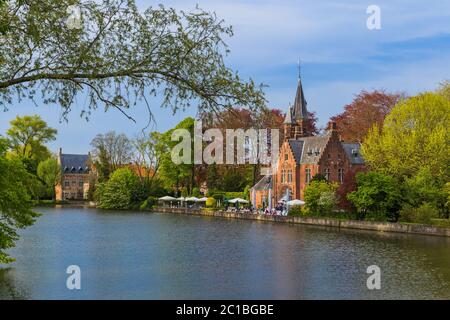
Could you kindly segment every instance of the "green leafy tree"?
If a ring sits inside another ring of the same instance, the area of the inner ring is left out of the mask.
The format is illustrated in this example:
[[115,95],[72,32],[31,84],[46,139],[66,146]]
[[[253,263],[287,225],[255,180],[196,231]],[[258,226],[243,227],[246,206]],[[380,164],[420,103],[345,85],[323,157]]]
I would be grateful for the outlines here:
[[314,214],[326,214],[331,212],[336,205],[337,199],[335,194],[337,189],[338,185],[333,183],[329,183],[326,181],[321,181],[317,180],[315,181],[311,181],[306,188],[304,194],[305,206],[307,210]]
[[95,166],[98,174],[98,181],[100,182],[104,182],[108,180],[110,176],[111,172],[111,167],[107,153],[105,149],[101,148],[98,153],[96,158],[94,161]]
[[311,182],[317,181],[318,182],[327,182],[327,181],[326,177],[322,174],[320,173],[316,173],[318,174],[315,174],[311,180]]
[[425,203],[430,206],[439,211],[444,217],[448,217],[448,207],[446,206],[447,196],[445,189],[445,181],[440,181],[433,176],[428,167],[424,167],[414,176],[405,179],[404,186],[404,191],[406,204],[412,207],[418,208],[420,206]]
[[9,15],[7,11],[6,0],[0,0],[0,35],[4,35],[9,29],[9,18],[8,20]]
[[47,194],[49,194],[55,200],[55,187],[61,180],[61,170],[60,166],[55,158],[50,158],[38,164],[37,171],[37,175],[45,185],[47,190]]
[[440,85],[437,91],[439,94],[443,95],[446,99],[450,100],[450,81],[448,80],[444,80]]
[[15,154],[24,158],[35,159],[39,161],[47,159],[50,155],[50,153],[46,147],[45,144],[56,139],[57,130],[49,127],[46,122],[41,119],[38,115],[26,115],[22,117],[18,116],[9,122],[11,126],[6,132],[9,138],[11,147]]
[[414,176],[423,168],[428,168],[434,177],[443,181],[449,181],[450,177],[450,128],[450,101],[440,94],[432,93],[424,93],[401,102],[395,106],[385,120],[381,132],[375,127],[369,133],[362,147],[363,156],[370,167],[375,170],[401,178]]
[[189,193],[188,195],[188,191],[186,187],[183,187],[181,191],[181,196],[184,197],[188,197]]
[[211,163],[213,164],[208,165],[207,169],[206,180],[207,185],[209,190],[214,190],[219,188],[220,186],[220,180],[219,182],[220,176],[218,170],[218,165],[215,163]]
[[[447,216],[450,209],[450,182],[447,182],[444,186],[444,192],[446,195],[446,204]],[[448,219],[448,216],[447,217]]]
[[402,222],[428,224],[432,223],[432,220],[438,218],[438,212],[436,208],[428,203],[424,203],[417,207],[413,207],[408,205],[403,208],[400,212],[399,219]]
[[147,182],[153,190],[153,184],[157,179],[157,175],[161,161],[161,158],[165,149],[163,145],[160,142],[162,137],[162,133],[154,131],[156,132],[144,133],[132,140],[132,142],[134,149],[134,154],[132,157],[133,164],[134,164],[141,182]]
[[[186,187],[188,193],[192,193],[195,183],[196,166],[194,164],[194,156],[193,152],[194,148],[193,144],[194,126],[194,118],[188,117],[183,120],[174,127],[173,129],[169,130],[162,135],[160,140],[161,146],[157,147],[163,152],[160,158],[160,166],[159,170],[161,178],[164,180],[166,189],[175,189],[176,193],[182,187]],[[171,151],[180,141],[172,141],[171,139],[173,131],[177,129],[184,129],[189,131],[191,138],[191,155],[190,162],[188,163],[175,164],[172,159]]]
[[0,228],[0,263],[7,263],[14,260],[3,250],[13,247],[18,237],[17,230],[33,224],[38,214],[33,211],[31,197],[29,190],[29,185],[34,178],[26,170],[21,162],[17,159],[9,159],[5,158],[6,147],[6,143],[4,139],[0,138]]
[[200,197],[201,195],[199,188],[195,187],[194,187],[192,191],[192,196],[196,197]]
[[357,189],[346,196],[351,201],[363,218],[367,213],[375,213],[395,221],[398,219],[398,210],[400,209],[402,201],[401,186],[396,178],[379,172],[371,172],[365,173],[359,172],[356,176]]
[[[251,80],[243,81],[236,72],[227,67],[224,62],[224,56],[230,51],[224,41],[233,34],[232,29],[214,14],[197,8],[191,12],[180,11],[162,6],[140,10],[133,0],[114,0],[92,1],[58,0],[25,1],[9,0],[0,12],[0,30],[2,34],[0,64],[0,108],[10,104],[18,98],[32,99],[42,96],[45,103],[57,103],[66,114],[77,100],[76,96],[87,94],[87,105],[81,115],[88,117],[90,111],[101,105],[121,111],[132,119],[125,111],[139,101],[147,102],[147,98],[162,92],[163,106],[176,110],[189,108],[194,100],[202,111],[215,111],[236,105],[257,109],[266,103],[260,87]],[[70,5],[75,5],[82,17],[67,12]]]
[[239,168],[231,167],[223,173],[221,181],[221,186],[220,186],[223,191],[230,192],[242,192],[247,184],[252,183],[241,169],[240,171]]
[[142,188],[142,186],[137,175],[133,171],[128,168],[120,168],[110,175],[110,179],[106,182],[99,184],[96,191],[96,197],[98,201],[98,206],[103,209],[130,209],[139,208],[140,204],[146,199],[146,195]]

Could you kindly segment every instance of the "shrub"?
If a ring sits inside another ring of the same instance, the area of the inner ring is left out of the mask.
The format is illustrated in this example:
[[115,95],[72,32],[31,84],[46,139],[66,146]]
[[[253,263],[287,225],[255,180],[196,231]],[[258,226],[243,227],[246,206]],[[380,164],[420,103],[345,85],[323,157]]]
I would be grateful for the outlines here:
[[315,174],[311,180],[311,182],[327,182],[327,180],[323,174],[319,173]]
[[100,183],[96,191],[96,197],[98,200],[98,207],[105,209],[132,209],[138,207],[142,200],[145,199],[143,189],[136,174],[128,168],[122,168],[115,171],[107,182]]
[[158,198],[153,196],[149,196],[140,206],[140,210],[144,210],[143,211],[147,210],[151,210],[157,203]]
[[422,167],[416,175],[405,179],[404,186],[405,201],[411,206],[416,208],[424,203],[428,203],[439,211],[443,216],[447,215],[448,210],[446,207],[447,196],[445,188],[445,183],[434,177],[429,167]]
[[192,196],[196,197],[200,197],[201,195],[199,188],[195,187],[192,189]]
[[361,173],[361,172],[356,175],[357,189],[346,196],[355,206],[362,217],[369,213],[380,213],[385,214],[388,219],[396,221],[398,217],[398,211],[400,207],[401,199],[401,194],[399,182],[394,177],[384,174],[376,172]]
[[303,210],[301,206],[294,206],[290,208],[288,214],[290,216],[302,216],[303,214]]
[[243,198],[245,199],[246,197],[244,193],[242,192],[225,192],[225,197],[228,199],[239,198]]
[[205,204],[207,206],[205,207],[212,208],[216,207],[216,199],[215,199],[211,197],[209,197],[209,199],[208,197]]
[[311,181],[309,185],[306,187],[304,197],[306,203],[305,206],[310,212],[317,214],[324,214],[329,213],[333,209],[336,204],[336,198],[335,193],[337,188],[337,184],[332,184],[325,181]]
[[403,208],[400,212],[400,221],[405,222],[413,222],[425,224],[431,224],[432,220],[438,217],[438,210],[429,204],[426,203],[417,208],[414,208],[410,206]]
[[181,196],[184,197],[188,197],[188,189],[185,187],[183,187],[181,191]]
[[318,200],[318,205],[320,209],[320,212],[325,213],[330,213],[336,205],[337,201],[336,202],[335,188],[334,190],[330,189],[331,190],[326,190],[322,192]]
[[376,211],[374,212],[370,212],[364,215],[364,220],[369,221],[375,221],[382,222],[390,220],[388,219],[388,215],[384,212]]

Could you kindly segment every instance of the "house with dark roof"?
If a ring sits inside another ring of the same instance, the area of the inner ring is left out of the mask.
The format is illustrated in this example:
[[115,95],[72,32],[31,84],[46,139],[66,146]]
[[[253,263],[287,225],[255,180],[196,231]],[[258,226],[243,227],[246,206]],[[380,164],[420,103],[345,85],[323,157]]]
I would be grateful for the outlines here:
[[87,194],[90,187],[91,180],[92,164],[90,154],[68,154],[62,153],[61,147],[57,157],[58,163],[61,169],[61,181],[55,186],[56,200],[83,200],[87,198]]
[[351,171],[359,171],[364,169],[364,161],[360,153],[360,143],[341,141],[335,123],[331,124],[329,129],[324,135],[312,135],[307,129],[308,112],[307,105],[302,86],[301,78],[299,76],[294,105],[288,108],[283,125],[284,140],[281,144],[276,167],[272,169],[272,176],[264,176],[251,190],[251,197],[253,205],[257,208],[272,206],[279,201],[297,199],[304,200],[304,192],[306,187],[316,174],[321,174],[330,182],[344,183],[344,176]]

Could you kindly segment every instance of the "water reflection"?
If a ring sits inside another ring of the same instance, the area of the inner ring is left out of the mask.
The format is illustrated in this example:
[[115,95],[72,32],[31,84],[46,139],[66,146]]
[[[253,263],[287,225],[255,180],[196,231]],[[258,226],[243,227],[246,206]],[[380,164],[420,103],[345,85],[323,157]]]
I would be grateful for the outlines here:
[[[89,209],[52,209],[46,208],[36,224],[23,232],[21,240],[11,254],[18,259],[10,268],[0,273],[0,298],[79,299],[330,299],[389,299],[400,298],[441,299],[450,298],[450,238],[331,229],[317,227],[175,215],[101,211]],[[70,291],[65,286],[67,265],[78,264],[82,271],[82,291]],[[381,267],[382,273],[382,291],[369,291],[366,287],[366,267],[375,264]]]
[[17,288],[15,278],[13,274],[14,270],[10,268],[0,268],[0,299],[5,300],[14,300],[19,299],[23,300],[29,298],[25,291],[22,289]]

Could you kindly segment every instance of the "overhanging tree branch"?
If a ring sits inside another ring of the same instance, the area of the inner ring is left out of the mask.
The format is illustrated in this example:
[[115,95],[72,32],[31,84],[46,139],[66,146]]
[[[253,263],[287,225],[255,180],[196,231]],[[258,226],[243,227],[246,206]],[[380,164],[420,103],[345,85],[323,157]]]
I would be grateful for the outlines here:
[[[225,66],[223,58],[229,51],[222,38],[232,36],[232,29],[214,14],[198,9],[188,13],[161,6],[140,12],[132,0],[114,0],[101,2],[65,0],[19,1],[10,0],[6,3],[9,9],[0,17],[9,23],[7,30],[0,38],[0,106],[7,107],[15,98],[35,100],[39,88],[44,103],[58,103],[66,112],[70,111],[75,96],[85,94],[86,88],[93,93],[87,109],[95,109],[101,102],[105,107],[112,106],[122,112],[143,99],[148,106],[147,97],[163,95],[163,106],[171,108],[173,112],[196,105],[201,112],[218,112],[222,109],[237,106],[257,110],[266,104],[261,86],[255,85],[252,80],[242,81],[237,73]],[[83,23],[81,29],[70,29],[67,25],[67,7],[75,3],[81,8]]]

